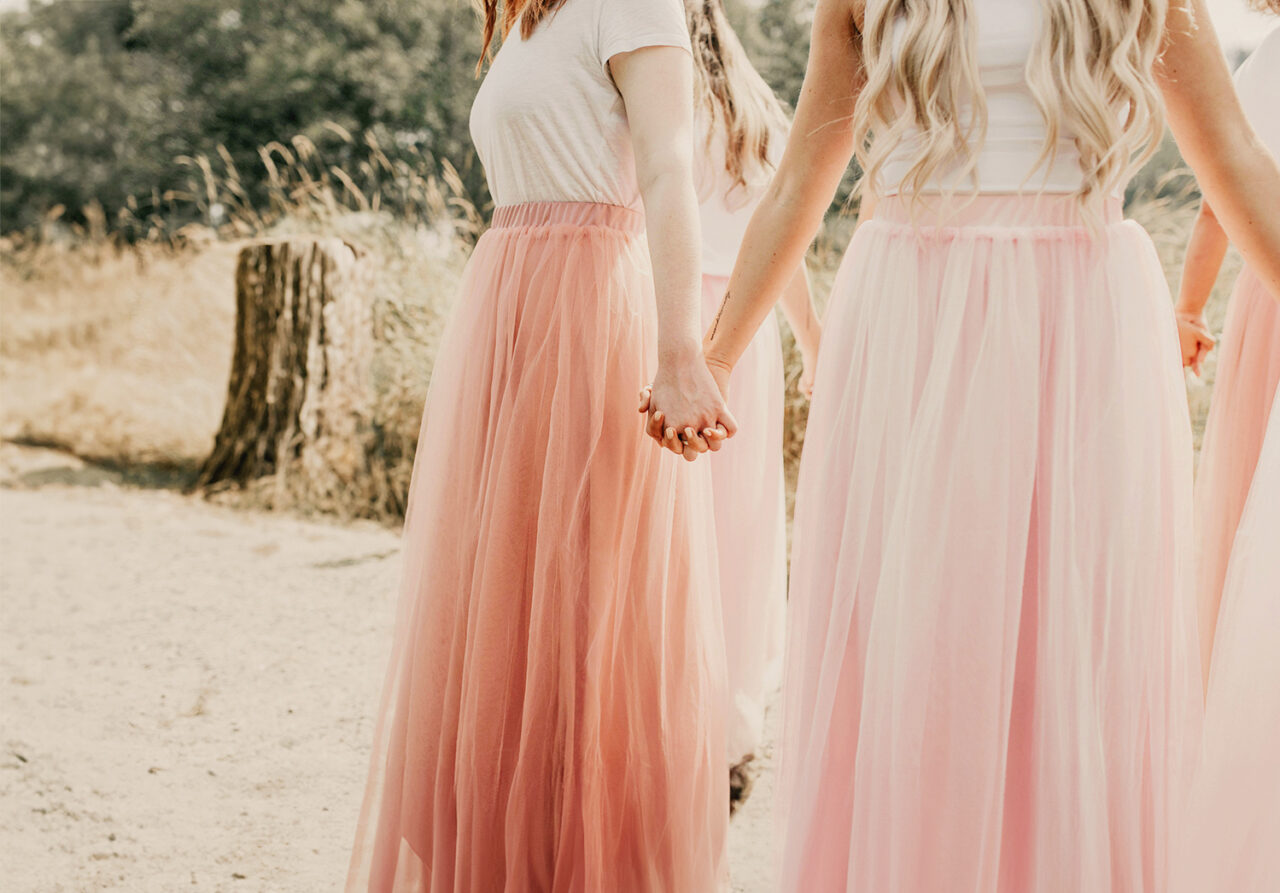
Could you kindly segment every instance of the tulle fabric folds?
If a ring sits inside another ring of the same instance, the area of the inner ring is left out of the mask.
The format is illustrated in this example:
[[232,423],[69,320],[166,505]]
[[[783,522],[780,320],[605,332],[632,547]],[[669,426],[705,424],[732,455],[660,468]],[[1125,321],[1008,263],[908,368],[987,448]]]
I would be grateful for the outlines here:
[[1200,617],[1202,660],[1207,673],[1230,555],[1267,429],[1273,398],[1280,383],[1280,303],[1268,293],[1260,280],[1246,267],[1238,278],[1230,303],[1219,349],[1212,404],[1206,428],[1197,479],[1195,503],[1199,557],[1196,575]]
[[[786,513],[783,456],[784,375],[779,328],[775,316],[769,315],[738,362],[730,380],[729,407],[740,427],[738,435],[726,442],[710,461],[712,475],[728,675],[728,759],[731,766],[756,753],[762,741],[766,706],[781,680],[786,617]],[[708,326],[718,310],[728,285],[727,277],[703,275],[703,310]]]
[[1278,395],[1248,500],[1237,533],[1226,576],[1207,695],[1203,756],[1176,852],[1173,889],[1177,893],[1228,891],[1235,893],[1272,893],[1280,888],[1280,765],[1276,746],[1280,738],[1280,399]]
[[393,650],[377,726],[371,771],[347,885],[348,893],[575,893],[715,890],[722,879],[728,792],[724,765],[723,662],[708,468],[663,453],[644,437],[635,400],[652,373],[655,342],[653,287],[638,213],[615,206],[557,203],[502,208],[477,246],[433,374],[416,461],[405,532],[403,585]]
[[1091,229],[1068,198],[987,196],[950,211],[889,198],[853,238],[832,291],[802,464],[792,551],[791,614],[783,731],[783,890],[894,893],[1146,893],[1167,887],[1171,818],[1184,789],[1200,718],[1194,602],[1181,563],[1190,545],[1191,435],[1169,295],[1152,242],[1114,206]]

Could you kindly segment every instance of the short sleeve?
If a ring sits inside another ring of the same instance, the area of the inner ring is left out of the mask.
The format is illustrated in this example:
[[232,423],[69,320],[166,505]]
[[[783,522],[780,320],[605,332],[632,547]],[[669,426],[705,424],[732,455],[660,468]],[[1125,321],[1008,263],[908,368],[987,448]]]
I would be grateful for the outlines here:
[[600,0],[599,60],[606,73],[609,60],[620,54],[652,46],[672,46],[692,51],[682,0]]
[[1280,46],[1269,46],[1280,41],[1280,28],[1276,35],[1272,35],[1243,62],[1235,74],[1235,83],[1237,91],[1250,117],[1255,118],[1267,96],[1276,92],[1277,86],[1268,75],[1274,75],[1268,70],[1269,52],[1280,53]]

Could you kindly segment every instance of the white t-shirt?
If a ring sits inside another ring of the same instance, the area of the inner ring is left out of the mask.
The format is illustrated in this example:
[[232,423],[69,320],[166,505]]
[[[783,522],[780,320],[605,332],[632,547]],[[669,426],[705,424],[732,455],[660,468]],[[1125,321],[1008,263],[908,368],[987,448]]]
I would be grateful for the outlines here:
[[[709,126],[700,114],[694,129],[697,135],[696,149],[702,237],[702,275],[728,277],[731,273],[752,215],[762,198],[772,176],[772,171],[755,181],[748,183],[746,189],[731,182],[725,166],[726,138],[722,127],[715,130],[709,143],[703,137]],[[776,167],[784,151],[788,133],[781,128],[770,134],[768,150],[771,164]]]
[[1245,113],[1266,147],[1276,158],[1280,160],[1280,27],[1275,27],[1235,74],[1237,87]]
[[499,206],[548,201],[597,202],[636,208],[641,207],[630,134],[623,102],[607,67],[612,56],[650,46],[691,47],[682,0],[567,0],[525,40],[517,23],[501,46],[481,86],[471,112],[470,127],[495,203]]

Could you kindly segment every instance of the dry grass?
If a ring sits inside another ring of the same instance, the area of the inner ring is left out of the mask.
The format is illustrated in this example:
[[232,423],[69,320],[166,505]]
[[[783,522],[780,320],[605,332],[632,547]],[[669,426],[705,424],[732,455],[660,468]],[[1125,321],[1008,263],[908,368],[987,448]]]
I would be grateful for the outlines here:
[[[149,243],[121,252],[55,247],[0,263],[0,396],[0,436],[63,448],[93,462],[160,472],[166,480],[190,478],[210,450],[220,422],[230,368],[234,325],[234,270],[239,242],[212,241],[176,250]],[[315,488],[292,469],[241,494],[219,494],[222,499],[246,499],[263,507],[314,510],[355,517],[397,518],[401,513],[434,349],[449,313],[466,252],[449,232],[397,223],[372,214],[338,216],[326,222],[325,231],[358,243],[368,252],[376,346],[372,364],[374,402],[364,413],[370,421],[366,479],[359,487]]]
[[164,482],[189,480],[210,450],[221,418],[233,347],[235,261],[242,242],[255,237],[308,234],[340,237],[365,251],[376,349],[371,364],[373,404],[363,410],[369,422],[362,479],[335,489],[330,481],[308,480],[293,466],[239,494],[219,493],[219,497],[268,507],[321,511],[356,517],[398,518],[402,513],[431,363],[471,243],[481,224],[481,213],[459,198],[462,185],[447,167],[442,179],[421,172],[428,164],[389,160],[373,140],[359,142],[367,155],[350,173],[327,162],[305,139],[271,144],[260,153],[269,174],[267,196],[256,206],[250,203],[229,157],[186,159],[194,177],[186,195],[168,195],[174,220],[199,216],[210,223],[171,227],[162,218],[128,219],[135,234],[145,228],[145,240],[125,247],[112,241],[99,225],[67,242],[44,238],[12,239],[0,246],[0,436],[58,447],[102,464],[163,472]]
[[[200,178],[191,191],[203,213],[226,217],[220,228],[190,226],[170,233],[157,225],[153,241],[118,250],[99,237],[64,246],[30,243],[0,250],[0,435],[58,446],[88,459],[117,466],[189,474],[208,453],[220,419],[233,339],[233,270],[239,240],[265,234],[334,234],[365,248],[371,268],[375,348],[366,470],[355,485],[320,487],[291,469],[229,498],[266,506],[395,520],[402,515],[431,361],[481,214],[456,199],[450,185],[386,160],[373,145],[357,177],[330,167],[310,149],[275,145],[264,150],[264,160],[273,165],[270,197],[263,211],[247,205],[233,167],[218,172],[207,158],[190,162]],[[1184,196],[1135,200],[1129,212],[1152,232],[1171,283],[1175,287],[1195,204]],[[790,485],[794,486],[808,406],[798,394],[799,358],[784,326],[788,386],[786,458]],[[823,304],[853,220],[837,219],[813,257],[814,288]],[[1221,328],[1226,294],[1240,263],[1231,257],[1207,312],[1212,325]],[[1215,362],[1210,358],[1205,381],[1188,389],[1198,433],[1207,409]],[[394,214],[382,195],[396,189]]]
[[56,246],[0,261],[0,388],[3,394],[0,431],[8,439],[25,439],[61,446],[91,460],[116,464],[193,468],[208,452],[220,415],[231,356],[234,301],[229,285],[235,265],[235,245],[215,243],[177,253],[152,244],[122,253]]

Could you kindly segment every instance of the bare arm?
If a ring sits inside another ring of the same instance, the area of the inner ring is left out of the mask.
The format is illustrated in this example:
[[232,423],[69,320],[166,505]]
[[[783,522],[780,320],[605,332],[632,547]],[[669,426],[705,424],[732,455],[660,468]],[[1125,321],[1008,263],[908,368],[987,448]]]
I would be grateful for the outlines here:
[[1215,343],[1204,316],[1204,310],[1215,283],[1228,247],[1228,239],[1208,202],[1203,201],[1189,240],[1184,261],[1180,291],[1176,311],[1183,365],[1192,368],[1198,376],[1201,372],[1203,361]]
[[1192,315],[1202,315],[1220,271],[1228,246],[1228,240],[1226,234],[1206,200],[1201,206],[1188,242],[1183,266],[1180,290],[1177,303],[1179,311]]
[[1166,48],[1156,73],[1167,106],[1169,123],[1183,155],[1193,169],[1221,227],[1273,294],[1280,294],[1280,171],[1250,125],[1239,101],[1204,0],[1189,0],[1184,4],[1172,4]]
[[[693,176],[693,63],[687,51],[672,47],[649,47],[615,56],[608,63],[625,105],[632,138],[638,181],[644,206],[657,301],[659,365],[653,384],[654,399],[664,410],[659,426],[665,445],[691,459],[733,433],[737,427],[702,359],[700,347],[700,225]],[[687,450],[678,436],[685,433],[693,449]]]
[[776,174],[748,227],[723,304],[703,342],[708,363],[723,381],[801,263],[853,153],[852,113],[864,79],[859,28],[864,0],[819,0],[815,15],[808,66],[788,144]]

